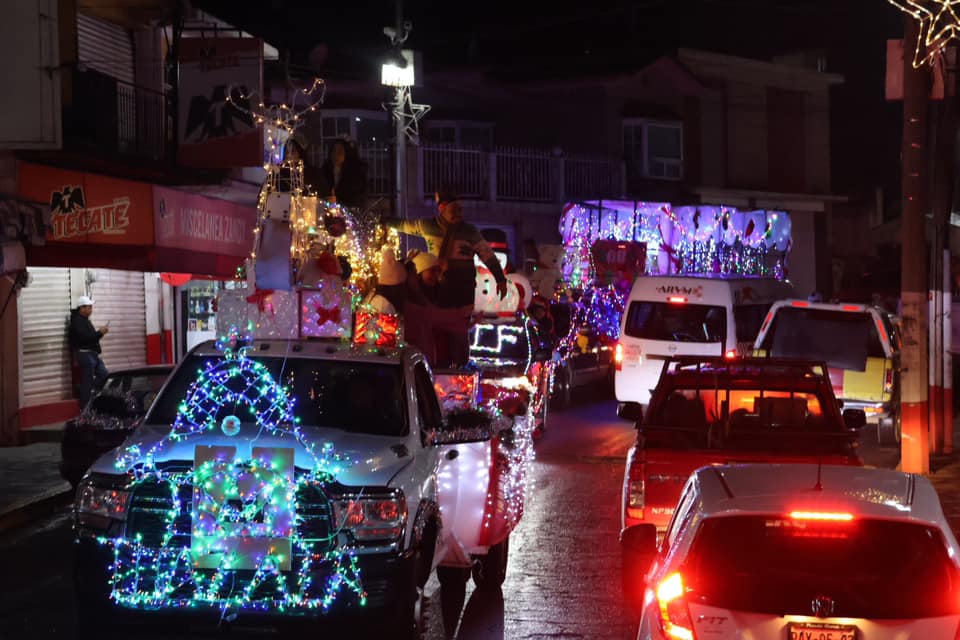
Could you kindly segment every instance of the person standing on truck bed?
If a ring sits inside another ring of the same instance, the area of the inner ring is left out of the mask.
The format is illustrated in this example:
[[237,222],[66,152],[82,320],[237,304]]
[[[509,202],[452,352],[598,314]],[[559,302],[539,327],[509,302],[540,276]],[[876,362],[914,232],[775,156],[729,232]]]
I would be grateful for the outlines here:
[[458,196],[449,189],[435,193],[438,210],[438,217],[403,220],[394,218],[385,220],[386,225],[407,234],[421,236],[426,242],[428,251],[438,259],[440,266],[440,279],[436,300],[438,308],[433,319],[433,328],[447,337],[442,343],[449,343],[449,357],[444,364],[463,367],[468,361],[469,354],[468,337],[469,323],[473,312],[476,284],[476,269],[474,265],[474,255],[478,256],[495,277],[500,300],[507,294],[507,280],[496,256],[477,228],[464,221]]

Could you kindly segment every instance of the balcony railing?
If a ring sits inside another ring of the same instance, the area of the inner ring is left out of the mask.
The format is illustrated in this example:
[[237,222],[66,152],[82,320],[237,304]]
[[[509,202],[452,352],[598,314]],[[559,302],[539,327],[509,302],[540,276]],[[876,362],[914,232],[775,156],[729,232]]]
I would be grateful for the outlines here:
[[454,188],[462,198],[527,202],[554,202],[582,198],[609,198],[623,196],[625,190],[623,161],[607,157],[565,156],[547,150],[500,147],[489,153],[479,149],[448,146],[424,145],[417,149],[419,175],[423,194],[428,194],[445,187]]
[[78,145],[101,152],[161,161],[167,159],[168,137],[166,97],[161,93],[122,81],[95,70],[74,68],[72,72],[72,95],[69,101],[65,101],[64,118],[64,135],[68,144]]
[[[491,152],[476,148],[447,145],[424,145],[408,149],[407,170],[412,184],[420,185],[420,193],[410,194],[411,198],[421,198],[444,188],[455,189],[461,198],[496,201],[537,202],[557,202],[575,199],[620,197],[625,195],[625,170],[622,160],[606,157],[558,155],[548,150],[500,147]],[[367,195],[373,197],[392,197],[395,169],[392,147],[381,145],[361,145],[357,149],[367,168]],[[326,149],[319,145],[311,145],[308,152],[311,163],[321,167],[326,157]]]

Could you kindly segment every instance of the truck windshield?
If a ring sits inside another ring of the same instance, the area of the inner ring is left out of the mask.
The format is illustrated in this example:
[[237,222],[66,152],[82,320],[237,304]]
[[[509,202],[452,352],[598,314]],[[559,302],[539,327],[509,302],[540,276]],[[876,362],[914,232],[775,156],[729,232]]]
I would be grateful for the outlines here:
[[838,414],[827,405],[830,399],[808,381],[792,386],[786,381],[731,379],[715,378],[705,372],[701,384],[673,384],[662,390],[653,400],[643,425],[646,446],[653,447],[723,449],[789,452],[807,454],[846,454],[850,445],[848,439],[840,437],[845,431]]
[[683,569],[684,580],[692,587],[691,601],[725,609],[782,615],[811,615],[811,601],[822,596],[834,600],[833,617],[910,619],[960,614],[960,573],[949,557],[943,537],[937,529],[918,523],[856,518],[845,522],[804,521],[784,516],[731,516],[705,519],[699,530]]
[[871,315],[864,312],[788,307],[784,306],[777,311],[761,346],[773,357],[802,358],[824,361],[831,367],[864,372],[868,357],[884,358],[885,354]]
[[658,302],[648,301],[635,301],[630,304],[624,330],[627,336],[644,339],[663,341],[701,343],[711,343],[724,342],[726,334],[726,313],[724,307],[696,304]]
[[[253,357],[265,365],[274,379],[288,387],[295,402],[294,412],[304,426],[335,428],[353,433],[392,436],[404,436],[407,432],[401,367],[395,363],[377,363],[299,358]],[[192,355],[179,367],[168,385],[157,399],[147,419],[149,424],[173,424],[178,408],[198,374],[219,357]],[[249,415],[249,408],[224,405],[218,410],[217,419],[231,415]]]

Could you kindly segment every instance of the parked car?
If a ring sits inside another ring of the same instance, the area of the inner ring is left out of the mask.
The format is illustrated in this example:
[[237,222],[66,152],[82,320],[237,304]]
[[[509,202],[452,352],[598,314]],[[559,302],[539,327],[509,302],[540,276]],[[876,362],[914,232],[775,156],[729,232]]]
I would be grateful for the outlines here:
[[[856,450],[860,427],[865,423],[863,411],[850,409],[840,413],[824,364],[801,360],[698,358],[667,359],[647,411],[637,418],[637,438],[627,455],[621,499],[622,541],[633,527],[649,524],[662,533],[673,516],[682,488],[692,471],[699,467],[734,462],[818,463],[860,466],[863,462]],[[624,545],[624,588],[629,601],[638,598],[638,561]]]
[[423,587],[451,543],[439,510],[437,473],[444,447],[483,438],[481,424],[465,429],[443,417],[424,354],[413,348],[359,347],[335,340],[251,340],[240,358],[208,341],[196,347],[177,367],[131,439],[99,459],[81,481],[75,506],[75,585],[81,625],[102,628],[116,618],[149,621],[155,616],[196,616],[215,621],[242,616],[282,621],[326,616],[359,626],[378,625],[382,637],[414,637],[422,629]]
[[685,482],[680,502],[660,545],[654,524],[634,529],[628,543],[650,560],[647,591],[638,630],[638,640],[710,638],[885,640],[904,638],[955,638],[960,624],[960,548],[944,516],[936,493],[927,478],[895,471],[824,465],[737,464],[701,467]]
[[891,315],[879,308],[861,304],[845,303],[820,303],[791,299],[778,302],[772,306],[756,338],[754,346],[755,355],[778,357],[804,357],[823,361],[827,364],[835,395],[843,402],[844,408],[863,409],[869,423],[876,425],[878,442],[884,446],[898,446],[900,439],[900,339]]
[[86,471],[102,454],[120,445],[137,427],[173,369],[173,365],[153,365],[112,371],[107,377],[100,388],[96,391],[78,416],[66,423],[61,444],[60,475],[75,488]]

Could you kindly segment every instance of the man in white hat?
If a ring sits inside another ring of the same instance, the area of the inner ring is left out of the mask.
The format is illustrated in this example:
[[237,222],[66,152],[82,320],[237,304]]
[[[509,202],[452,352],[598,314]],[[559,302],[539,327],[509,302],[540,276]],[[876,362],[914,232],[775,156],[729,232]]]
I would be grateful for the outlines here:
[[81,371],[81,379],[79,392],[81,409],[85,407],[94,389],[101,384],[108,374],[107,370],[100,356],[101,350],[100,339],[109,332],[109,327],[105,326],[95,329],[90,319],[93,309],[94,301],[89,297],[85,295],[79,298],[78,305],[71,313],[69,328],[69,342],[76,355],[76,359]]

